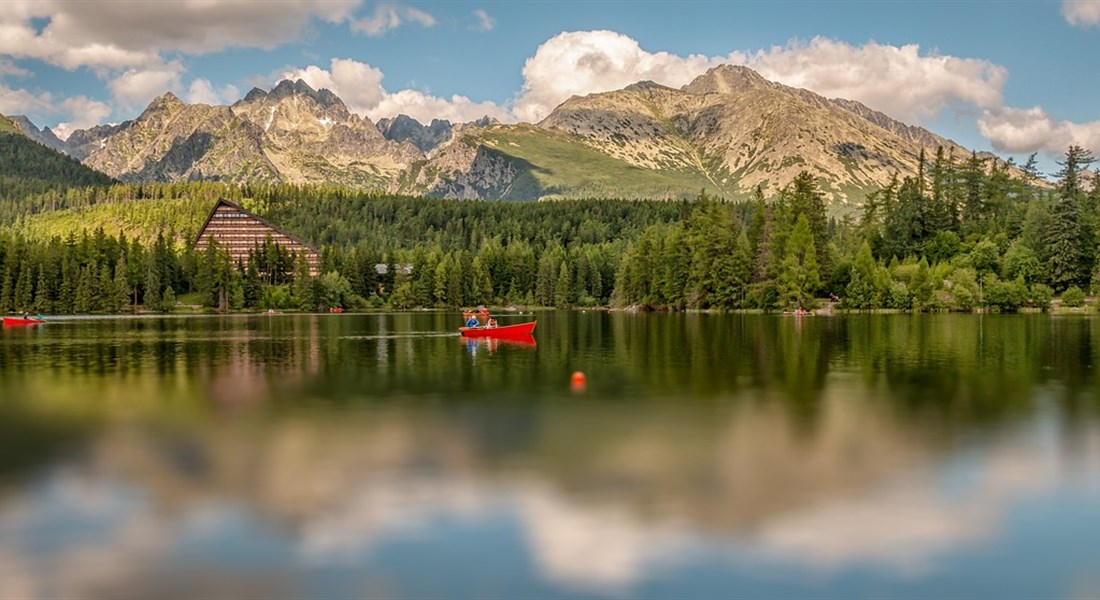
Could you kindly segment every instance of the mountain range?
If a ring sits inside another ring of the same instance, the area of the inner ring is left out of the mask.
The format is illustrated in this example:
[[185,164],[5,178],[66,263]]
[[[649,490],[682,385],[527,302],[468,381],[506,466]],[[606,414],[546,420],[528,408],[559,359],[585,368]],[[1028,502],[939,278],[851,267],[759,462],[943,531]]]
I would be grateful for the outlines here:
[[66,140],[18,115],[11,120],[25,135],[82,161],[86,165],[123,181],[219,180],[238,182],[336,183],[391,192],[465,198],[537,199],[551,197],[685,198],[702,190],[727,197],[745,197],[758,187],[772,193],[805,169],[814,175],[832,202],[854,202],[898,176],[916,174],[921,150],[931,157],[939,146],[959,158],[970,151],[926,129],[905,124],[852,100],[833,99],[766,80],[749,68],[728,65],[715,67],[678,90],[644,80],[620,90],[569,98],[538,124],[503,124],[486,118],[462,125],[436,119],[426,126],[405,115],[375,123],[350,111],[341,99],[327,89],[315,90],[303,81],[282,81],[269,91],[256,88],[230,106],[185,103],[170,92],[153,100],[137,119],[75,131]]

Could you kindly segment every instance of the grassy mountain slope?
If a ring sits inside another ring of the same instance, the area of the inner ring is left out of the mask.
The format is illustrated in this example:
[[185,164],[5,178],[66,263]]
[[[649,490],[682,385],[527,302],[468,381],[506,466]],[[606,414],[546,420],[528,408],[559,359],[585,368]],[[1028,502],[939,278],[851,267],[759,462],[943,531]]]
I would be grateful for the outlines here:
[[0,115],[0,133],[15,134],[21,133],[20,131],[12,121],[6,116]]
[[[706,177],[688,168],[651,169],[636,165],[587,145],[581,137],[563,131],[522,124],[490,127],[474,131],[440,152],[424,169],[417,184],[406,189],[450,197],[492,197],[510,200],[532,200],[557,197],[599,197],[671,199],[694,197],[701,189],[730,196],[731,189],[718,187]],[[482,163],[497,162],[495,178]],[[485,174],[480,178],[471,177],[479,173]]]

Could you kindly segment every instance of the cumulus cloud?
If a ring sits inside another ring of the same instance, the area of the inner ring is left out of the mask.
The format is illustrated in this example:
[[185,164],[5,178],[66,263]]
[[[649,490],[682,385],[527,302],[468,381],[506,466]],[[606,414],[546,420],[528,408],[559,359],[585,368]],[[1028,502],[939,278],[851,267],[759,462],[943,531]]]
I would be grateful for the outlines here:
[[616,32],[603,30],[560,33],[538,47],[534,55],[527,60],[523,69],[524,86],[514,104],[514,113],[520,120],[536,122],[545,117],[559,104],[572,96],[616,90],[641,80],[650,80],[669,86],[682,86],[712,67],[725,62],[741,62],[745,58],[737,52],[726,57],[708,57],[701,55],[679,56],[665,52],[652,53],[641,48],[636,40]]
[[68,69],[84,66],[115,69],[145,67],[160,61],[159,52],[173,50],[194,53],[214,52],[230,46],[255,46],[269,48],[298,37],[307,24],[314,18],[336,23],[349,19],[361,0],[282,0],[276,10],[263,10],[252,0],[236,0],[181,2],[68,2],[61,0],[9,0],[0,21],[0,54],[21,58],[34,58]]
[[1039,106],[1028,109],[1010,108],[1006,107],[983,112],[978,121],[979,132],[991,142],[996,150],[1013,153],[1025,153],[1043,151],[1053,154],[1061,154],[1071,143],[1096,151],[1100,151],[1100,121],[1077,123],[1066,120],[1056,120],[1050,116]]
[[181,87],[182,65],[176,61],[146,69],[129,69],[109,82],[108,87],[116,101],[122,106],[129,109],[141,108],[154,98],[168,91],[178,92]]
[[240,98],[240,94],[238,88],[232,85],[226,85],[216,90],[208,79],[198,78],[192,81],[189,87],[186,97],[186,101],[190,103],[197,103],[213,105],[218,104],[228,104],[233,102]]
[[752,54],[745,63],[766,78],[794,87],[805,88],[825,96],[856,100],[900,120],[911,122],[939,114],[944,108],[956,104],[973,105],[984,109],[1001,106],[1003,87],[1007,78],[1007,69],[985,60],[923,53],[918,45],[893,46],[873,42],[860,46],[818,37],[807,44],[797,42]]
[[489,31],[495,28],[496,22],[484,9],[475,9],[472,13],[476,20],[476,24],[474,25],[474,29],[480,31]]
[[369,117],[374,120],[406,114],[426,124],[434,118],[441,118],[457,122],[467,122],[487,115],[502,120],[512,120],[508,110],[493,102],[476,102],[464,96],[454,94],[449,98],[441,98],[416,90],[406,89],[391,93],[382,86],[383,72],[368,64],[350,59],[333,59],[328,69],[316,65],[282,71],[277,79],[301,79],[316,89],[328,89],[338,95],[352,111]]
[[30,71],[21,67],[10,61],[0,58],[0,77],[6,76],[19,77],[27,77],[33,75]]
[[302,79],[314,89],[329,89],[335,93],[354,111],[364,114],[382,101],[386,94],[382,86],[383,73],[378,69],[368,64],[350,59],[332,59],[328,70],[315,65],[302,69],[285,71],[278,79]]
[[13,89],[0,82],[0,114],[10,115],[19,114],[26,114],[55,112],[52,96],[49,92],[32,93],[24,89]]
[[35,119],[61,119],[62,121],[51,129],[61,138],[65,140],[73,130],[101,124],[113,111],[106,103],[83,96],[84,95],[58,99],[48,92],[33,92],[23,89],[13,89],[0,82],[0,114],[12,115],[23,114]]
[[112,112],[112,108],[106,103],[83,96],[77,96],[66,99],[59,104],[61,112],[69,115],[68,120],[59,123],[53,129],[54,133],[61,139],[67,139],[73,131],[88,128],[103,123]]
[[1100,1],[1094,0],[1063,0],[1062,7],[1062,13],[1068,23],[1072,25],[1081,27],[1100,26]]
[[725,56],[680,56],[664,52],[649,52],[628,36],[609,31],[582,31],[561,33],[542,44],[524,66],[524,88],[515,104],[516,115],[523,120],[538,121],[569,96],[614,90],[644,79],[673,87],[680,87],[718,64],[748,65],[768,79],[828,96],[855,100],[909,123],[933,115],[954,104],[975,105],[984,109],[999,106],[1007,73],[1004,68],[987,61],[921,52],[919,45],[893,46],[871,42],[860,47],[818,37],[806,44],[797,42],[749,54],[734,52]]
[[388,3],[377,4],[373,15],[351,22],[352,31],[363,32],[370,36],[379,36],[404,24],[409,23],[417,24],[423,27],[433,27],[436,23],[435,18],[428,13],[413,7]]

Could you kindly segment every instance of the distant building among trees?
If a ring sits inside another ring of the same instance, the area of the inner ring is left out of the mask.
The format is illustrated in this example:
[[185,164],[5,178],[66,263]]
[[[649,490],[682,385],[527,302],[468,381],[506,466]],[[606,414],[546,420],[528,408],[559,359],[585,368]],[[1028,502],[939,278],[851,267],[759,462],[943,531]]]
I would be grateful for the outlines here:
[[317,276],[319,272],[319,251],[313,246],[246,210],[241,206],[225,200],[218,200],[200,229],[192,247],[197,251],[204,251],[213,240],[221,248],[228,252],[233,262],[247,266],[253,252],[264,247],[266,242],[272,242],[291,255],[304,258],[308,266],[310,276]]

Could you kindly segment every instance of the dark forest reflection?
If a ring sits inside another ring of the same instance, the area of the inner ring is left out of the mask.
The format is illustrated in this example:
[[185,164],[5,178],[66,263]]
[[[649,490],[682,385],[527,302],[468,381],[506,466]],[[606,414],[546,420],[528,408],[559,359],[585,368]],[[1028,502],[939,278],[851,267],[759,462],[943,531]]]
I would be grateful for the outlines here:
[[[453,335],[456,314],[423,313],[363,316],[303,316],[74,321],[32,330],[4,330],[0,353],[0,597],[116,597],[120,595],[388,596],[725,596],[734,589],[753,595],[873,595],[885,588],[916,596],[963,590],[975,596],[1025,591],[1053,595],[1096,593],[1099,547],[1079,524],[1099,516],[1100,440],[1093,348],[1100,320],[1033,315],[861,316],[801,319],[753,315],[540,313],[535,343],[467,343]],[[1043,529],[1060,535],[1058,563],[1032,569],[1023,584],[1013,568],[1035,559],[1043,543],[1017,516],[1052,511]],[[569,374],[580,369],[589,376],[585,392],[570,391]],[[974,575],[995,565],[999,576]]]

